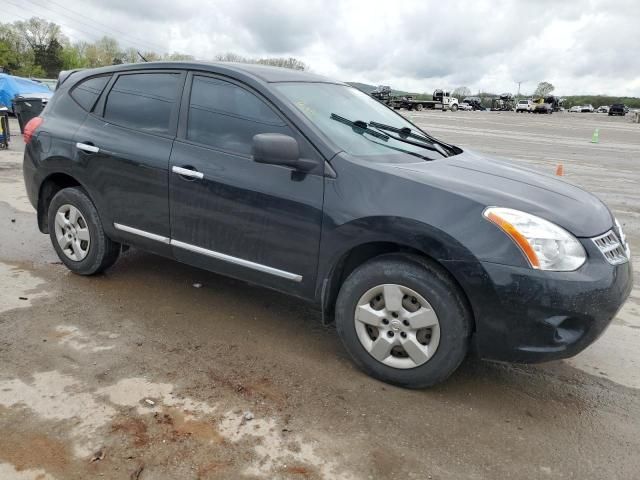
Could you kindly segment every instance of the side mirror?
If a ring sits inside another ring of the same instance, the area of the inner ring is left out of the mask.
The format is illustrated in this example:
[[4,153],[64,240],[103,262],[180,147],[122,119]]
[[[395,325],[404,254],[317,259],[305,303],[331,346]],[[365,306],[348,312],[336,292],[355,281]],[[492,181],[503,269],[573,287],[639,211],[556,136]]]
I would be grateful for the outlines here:
[[300,158],[299,146],[296,140],[291,136],[275,133],[264,133],[253,136],[252,149],[253,158],[255,162],[269,164],[285,166],[301,171],[308,172],[317,166],[316,162],[309,160]]

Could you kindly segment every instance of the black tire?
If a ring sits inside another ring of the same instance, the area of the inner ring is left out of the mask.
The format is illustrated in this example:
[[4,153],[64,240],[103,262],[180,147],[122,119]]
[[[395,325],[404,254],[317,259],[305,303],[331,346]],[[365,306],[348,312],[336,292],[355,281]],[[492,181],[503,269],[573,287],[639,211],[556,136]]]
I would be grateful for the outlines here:
[[418,111],[422,111],[424,108],[422,104],[418,104],[415,106],[415,110]]
[[456,112],[458,109],[458,105],[456,104],[452,104],[450,108],[452,112]]
[[[91,275],[99,273],[112,266],[117,259],[121,250],[121,245],[107,237],[105,233],[97,211],[93,203],[85,191],[77,186],[61,190],[54,196],[49,205],[48,216],[49,233],[52,244],[62,262],[73,272],[82,275]],[[85,220],[90,236],[90,243],[85,257],[78,261],[73,260],[64,253],[56,238],[55,217],[58,210],[62,205],[70,205],[78,209]]]
[[[445,380],[455,371],[467,355],[472,322],[472,316],[464,295],[446,271],[430,260],[413,255],[387,254],[370,260],[353,271],[342,285],[336,303],[335,315],[337,331],[346,349],[357,366],[371,376],[388,383],[408,388],[423,388],[432,386]],[[356,307],[360,298],[373,287],[391,283],[403,285],[416,291],[430,303],[438,318],[440,325],[440,335],[439,344],[433,356],[425,363],[414,368],[404,369],[390,367],[372,357],[359,340],[354,319]]]

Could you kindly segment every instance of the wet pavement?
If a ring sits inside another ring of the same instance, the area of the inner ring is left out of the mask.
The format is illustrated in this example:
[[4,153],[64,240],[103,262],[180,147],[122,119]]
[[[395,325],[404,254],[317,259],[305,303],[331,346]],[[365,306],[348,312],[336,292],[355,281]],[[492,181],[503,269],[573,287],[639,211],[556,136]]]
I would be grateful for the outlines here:
[[[319,312],[296,299],[131,249],[106,274],[89,278],[73,275],[60,264],[46,236],[39,233],[22,185],[20,138],[15,138],[10,152],[0,151],[0,467],[0,479],[206,479],[210,478],[357,479],[399,478],[416,479],[534,479],[636,479],[640,470],[640,291],[638,287],[611,326],[595,344],[573,359],[532,366],[500,364],[469,358],[449,381],[430,390],[408,391],[377,382],[353,368],[332,327],[322,327]],[[514,159],[531,168],[550,173],[562,162],[567,180],[590,189],[606,201],[624,225],[634,252],[640,248],[640,173],[634,162],[640,157],[640,129],[624,119],[588,114],[541,116],[476,112],[423,112],[410,115],[413,120],[444,139],[466,147]],[[600,128],[600,145],[589,144],[595,127]]]

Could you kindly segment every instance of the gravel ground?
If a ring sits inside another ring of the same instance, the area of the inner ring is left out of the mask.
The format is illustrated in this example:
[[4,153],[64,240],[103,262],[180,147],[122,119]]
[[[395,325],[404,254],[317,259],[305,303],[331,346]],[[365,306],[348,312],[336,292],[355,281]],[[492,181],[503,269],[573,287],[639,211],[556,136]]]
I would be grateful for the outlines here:
[[[39,233],[22,185],[22,141],[16,136],[9,151],[0,152],[0,479],[197,479],[220,478],[295,479],[498,479],[632,479],[640,472],[640,291],[638,287],[602,339],[573,359],[532,366],[498,364],[469,358],[448,382],[430,390],[409,391],[379,383],[355,369],[340,346],[334,329],[321,326],[319,313],[298,300],[132,249],[107,274],[87,279],[71,274],[58,262],[47,237]],[[608,203],[624,225],[634,251],[640,251],[640,173],[635,164],[640,158],[640,126],[623,119],[591,114],[537,116],[524,114],[477,112],[403,112],[439,137],[462,146],[512,159],[530,168],[549,173],[562,163],[567,180],[592,190]],[[593,128],[600,128],[600,144],[590,144]]]

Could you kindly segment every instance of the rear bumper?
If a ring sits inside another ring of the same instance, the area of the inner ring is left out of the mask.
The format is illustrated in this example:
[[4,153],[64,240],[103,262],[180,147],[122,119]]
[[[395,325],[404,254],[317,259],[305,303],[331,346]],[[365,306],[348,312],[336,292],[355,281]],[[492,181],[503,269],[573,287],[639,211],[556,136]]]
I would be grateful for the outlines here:
[[609,264],[595,252],[585,265],[575,272],[546,272],[491,263],[482,263],[466,272],[464,278],[470,282],[463,286],[470,300],[476,321],[475,347],[480,357],[495,360],[526,363],[540,362],[574,356],[595,341],[604,331],[627,299],[632,287],[632,271],[631,262],[615,266]]

